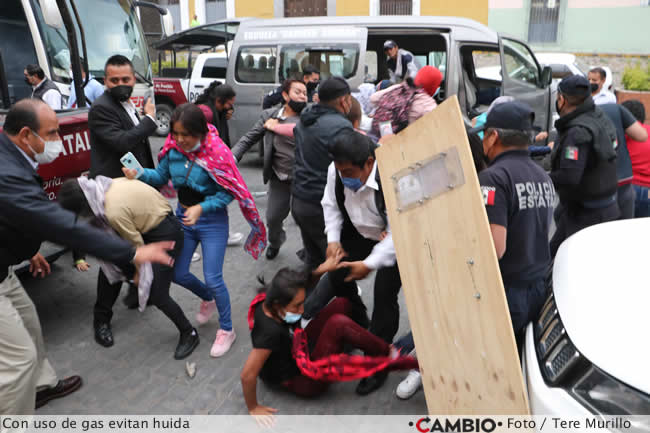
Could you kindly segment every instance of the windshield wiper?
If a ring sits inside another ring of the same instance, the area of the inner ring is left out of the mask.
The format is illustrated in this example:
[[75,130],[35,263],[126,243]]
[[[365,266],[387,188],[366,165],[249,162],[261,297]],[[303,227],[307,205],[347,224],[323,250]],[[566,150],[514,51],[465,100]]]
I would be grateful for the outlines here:
[[154,86],[154,83],[150,80],[148,79],[138,71],[134,68],[134,72],[136,76],[137,76],[142,80],[151,86]]

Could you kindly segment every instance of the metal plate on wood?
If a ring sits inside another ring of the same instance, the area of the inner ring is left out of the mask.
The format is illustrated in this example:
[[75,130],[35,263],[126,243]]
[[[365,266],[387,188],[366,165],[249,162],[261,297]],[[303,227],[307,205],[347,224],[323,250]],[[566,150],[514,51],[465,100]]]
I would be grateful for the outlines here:
[[465,184],[465,178],[457,148],[452,147],[425,160],[421,161],[402,170],[395,174],[392,179],[398,203],[398,211],[402,212],[421,205],[433,198]]

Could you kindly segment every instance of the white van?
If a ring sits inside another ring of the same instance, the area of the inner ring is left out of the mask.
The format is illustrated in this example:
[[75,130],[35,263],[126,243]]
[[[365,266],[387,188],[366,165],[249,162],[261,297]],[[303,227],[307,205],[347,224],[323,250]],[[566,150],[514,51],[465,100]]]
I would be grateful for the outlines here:
[[[310,63],[321,71],[321,81],[333,75],[344,76],[354,90],[364,82],[375,83],[389,76],[382,44],[388,39],[396,41],[399,46],[413,53],[421,65],[434,65],[443,72],[444,80],[437,98],[441,100],[450,95],[458,95],[464,114],[469,118],[485,110],[492,100],[501,95],[510,95],[528,103],[536,112],[535,125],[544,132],[551,128],[551,68],[542,68],[529,47],[522,41],[498,34],[480,23],[465,18],[420,16],[381,16],[377,17],[326,17],[286,18],[243,21],[238,30],[230,54],[226,82],[233,86],[237,94],[237,104],[230,128],[232,143],[236,142],[258,120],[264,95],[275,88],[286,78],[300,77],[304,67]],[[480,71],[499,67],[497,75],[482,76]]]

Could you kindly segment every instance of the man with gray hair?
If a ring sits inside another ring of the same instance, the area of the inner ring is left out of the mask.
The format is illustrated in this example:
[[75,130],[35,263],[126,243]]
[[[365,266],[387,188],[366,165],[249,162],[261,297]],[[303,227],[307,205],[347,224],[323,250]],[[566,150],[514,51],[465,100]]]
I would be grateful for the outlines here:
[[50,273],[50,266],[44,257],[38,252],[42,241],[46,240],[88,253],[117,265],[126,273],[132,275],[135,264],[154,262],[172,266],[174,260],[165,252],[173,247],[173,242],[164,242],[135,248],[125,241],[78,221],[73,213],[64,210],[57,203],[50,201],[41,186],[42,182],[36,171],[39,164],[46,164],[55,160],[62,150],[62,145],[57,117],[53,110],[44,102],[32,99],[18,102],[7,113],[0,138],[0,297],[0,414],[29,415],[52,399],[63,397],[78,389],[82,383],[80,376],[72,376],[59,381],[46,356],[41,327],[36,309],[14,272],[13,266],[26,260],[30,260],[30,270],[34,276],[44,277]]

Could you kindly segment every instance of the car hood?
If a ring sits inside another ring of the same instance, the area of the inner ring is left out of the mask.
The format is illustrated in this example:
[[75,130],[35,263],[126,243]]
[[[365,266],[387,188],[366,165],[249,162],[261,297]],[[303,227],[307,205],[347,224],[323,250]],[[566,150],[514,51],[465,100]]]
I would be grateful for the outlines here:
[[650,217],[601,224],[582,230],[564,242],[557,253],[553,273],[553,285],[557,308],[568,335],[578,350],[592,363],[623,382],[646,393],[650,393],[650,375],[647,370],[650,363],[650,346],[648,342],[650,302]]

